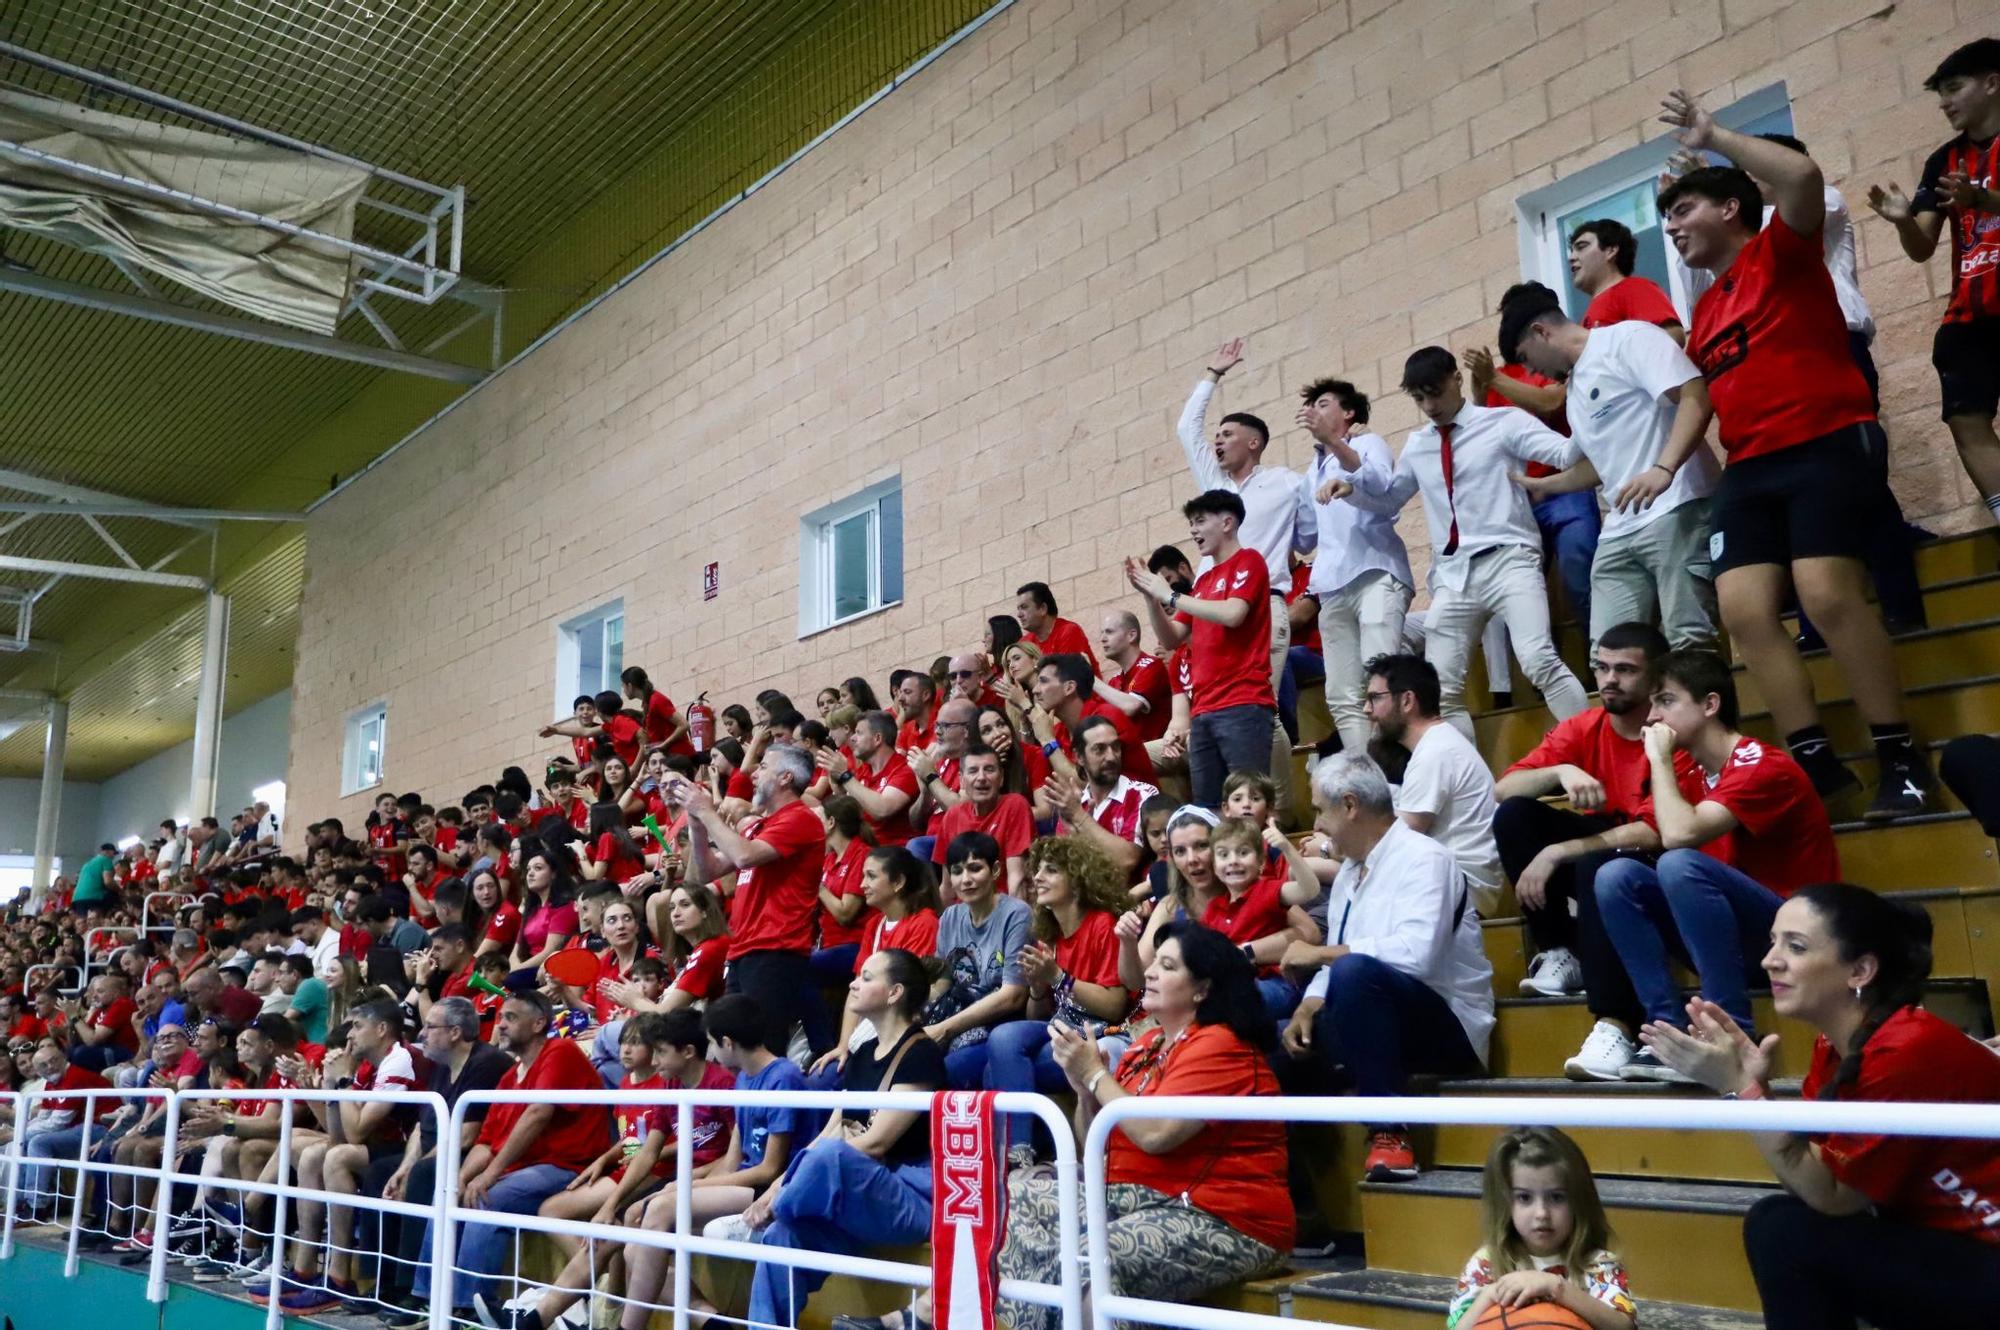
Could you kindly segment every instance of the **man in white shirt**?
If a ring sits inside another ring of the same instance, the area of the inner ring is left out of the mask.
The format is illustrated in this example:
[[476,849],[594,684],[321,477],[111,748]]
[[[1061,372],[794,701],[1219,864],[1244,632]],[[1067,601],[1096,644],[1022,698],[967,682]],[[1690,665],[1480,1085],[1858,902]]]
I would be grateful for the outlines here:
[[[1386,776],[1369,757],[1347,750],[1320,761],[1311,776],[1316,828],[1330,839],[1343,863],[1329,890],[1327,945],[1292,942],[1283,958],[1284,968],[1298,978],[1314,974],[1282,1038],[1290,1057],[1323,1074],[1345,1066],[1357,1095],[1402,1095],[1409,1074],[1482,1075],[1495,1016],[1491,973],[1466,881],[1449,852],[1396,817]],[[1387,1123],[1373,1127],[1363,1175],[1373,1181],[1409,1180],[1418,1173],[1405,1128]]]
[[1426,655],[1440,674],[1443,717],[1469,739],[1474,732],[1462,698],[1470,653],[1490,617],[1504,619],[1516,656],[1558,721],[1585,709],[1588,695],[1555,649],[1541,560],[1542,538],[1525,492],[1511,480],[1520,463],[1539,461],[1560,471],[1582,456],[1577,446],[1523,410],[1476,407],[1465,400],[1458,363],[1449,350],[1431,345],[1407,358],[1402,385],[1430,422],[1410,435],[1387,485],[1363,471],[1353,483],[1334,481],[1328,495],[1392,517],[1413,497],[1420,495],[1432,541],[1431,604],[1426,614]]
[[154,866],[161,882],[164,886],[180,868],[188,847],[188,832],[171,818],[161,821],[162,840],[154,858]]
[[1383,743],[1399,745],[1411,754],[1394,799],[1397,815],[1413,829],[1444,844],[1469,880],[1477,904],[1485,911],[1497,904],[1503,873],[1492,825],[1497,808],[1494,780],[1478,749],[1438,716],[1440,687],[1437,672],[1429,662],[1415,655],[1399,654],[1375,658],[1367,664],[1367,713]]
[[1413,579],[1405,547],[1392,517],[1331,498],[1335,482],[1353,485],[1365,471],[1375,489],[1386,489],[1395,465],[1387,443],[1380,435],[1366,429],[1371,412],[1368,397],[1344,380],[1320,379],[1304,387],[1298,422],[1314,440],[1314,458],[1308,475],[1315,502],[1317,553],[1307,592],[1318,602],[1328,708],[1345,750],[1365,752],[1370,726],[1363,707],[1367,660],[1398,651],[1413,591]]
[[[1569,319],[1553,296],[1529,295],[1507,306],[1502,314],[1498,339],[1540,374],[1568,380],[1571,437],[1585,456],[1577,465],[1555,477],[1521,482],[1533,494],[1576,492],[1597,485],[1609,505],[1592,565],[1590,640],[1593,645],[1613,624],[1657,621],[1675,649],[1713,647],[1717,611],[1708,551],[1708,507],[1720,469],[1702,440],[1713,414],[1703,374],[1666,331],[1636,319],[1591,329]],[[1659,460],[1668,448],[1688,459],[1673,471]]]
[[[1270,443],[1270,430],[1262,419],[1246,412],[1225,415],[1211,441],[1205,427],[1207,408],[1222,377],[1243,360],[1244,340],[1239,337],[1221,346],[1185,404],[1176,430],[1199,492],[1222,489],[1240,496],[1246,510],[1236,538],[1243,547],[1256,550],[1266,562],[1271,596],[1270,663],[1273,694],[1281,687],[1292,632],[1284,596],[1291,583],[1291,555],[1312,553],[1318,541],[1318,527],[1305,481],[1287,468],[1263,466],[1262,459]],[[1271,774],[1278,787],[1278,807],[1290,808],[1290,740],[1274,712]],[[1204,573],[1211,564],[1205,557],[1195,573]]]

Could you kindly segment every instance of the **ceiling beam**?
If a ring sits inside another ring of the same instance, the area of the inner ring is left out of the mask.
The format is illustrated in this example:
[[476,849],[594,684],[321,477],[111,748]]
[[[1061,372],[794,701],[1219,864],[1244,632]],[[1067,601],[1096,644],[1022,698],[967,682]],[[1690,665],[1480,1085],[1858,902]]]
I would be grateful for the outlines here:
[[481,382],[487,371],[392,349],[367,346],[272,323],[225,316],[166,301],[69,282],[11,268],[0,268],[0,290],[41,297],[70,305],[170,324],[226,337],[285,348],[470,385]]
[[76,577],[193,590],[207,590],[210,586],[206,579],[194,575],[173,574],[148,570],[7,555],[0,555],[0,571],[15,571]]
[[[214,508],[185,508],[167,505],[154,505],[125,500],[113,502],[51,502],[0,500],[0,514],[94,517],[130,517],[172,522],[208,522],[226,520],[261,522],[298,522],[306,520],[305,513]],[[4,480],[0,480],[0,488],[8,487]]]

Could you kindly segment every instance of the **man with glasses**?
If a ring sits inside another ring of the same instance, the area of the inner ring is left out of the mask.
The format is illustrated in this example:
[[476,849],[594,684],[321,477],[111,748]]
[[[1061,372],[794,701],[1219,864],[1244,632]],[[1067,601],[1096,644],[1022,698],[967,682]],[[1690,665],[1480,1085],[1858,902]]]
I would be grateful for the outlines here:
[[945,813],[960,802],[960,761],[973,736],[979,713],[976,704],[957,696],[941,705],[934,726],[935,741],[926,749],[912,749],[904,755],[920,787],[909,813],[910,824],[923,832],[909,842],[910,851],[921,859],[929,859]]
[[[157,1167],[163,1152],[165,1101],[164,1097],[144,1101],[127,1099],[93,1134],[92,1162],[135,1167]],[[110,1249],[125,1253],[150,1251],[154,1238],[150,1212],[152,1185],[147,1184],[147,1197],[134,1207],[132,1177],[121,1175],[111,1177],[109,1214],[99,1215],[104,1196],[104,1174],[93,1174],[86,1209],[92,1217],[86,1226],[103,1228],[79,1240],[84,1250]],[[131,1086],[163,1090],[182,1089],[182,1073],[192,1044],[186,1027],[178,1022],[164,1022],[151,1034],[148,1059],[135,1067],[137,1074]]]
[[965,699],[980,708],[1001,707],[1004,702],[991,686],[996,674],[994,667],[983,652],[971,652],[952,657],[948,664],[948,675],[951,697]]

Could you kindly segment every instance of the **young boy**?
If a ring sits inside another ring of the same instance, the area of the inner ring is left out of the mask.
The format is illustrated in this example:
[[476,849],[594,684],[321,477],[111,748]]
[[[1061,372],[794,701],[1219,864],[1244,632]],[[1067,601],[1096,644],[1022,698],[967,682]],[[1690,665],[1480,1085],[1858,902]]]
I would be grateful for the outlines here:
[[1932,257],[1948,219],[1951,232],[1951,294],[1934,341],[1933,363],[1939,374],[1943,414],[1966,470],[1989,510],[2000,516],[2000,439],[1993,424],[2000,405],[2000,38],[1985,37],[1950,52],[1923,85],[1938,96],[1940,109],[1957,136],[1929,155],[1916,194],[1906,198],[1898,185],[1870,187],[1870,208],[1894,226],[1906,255],[1921,265]]

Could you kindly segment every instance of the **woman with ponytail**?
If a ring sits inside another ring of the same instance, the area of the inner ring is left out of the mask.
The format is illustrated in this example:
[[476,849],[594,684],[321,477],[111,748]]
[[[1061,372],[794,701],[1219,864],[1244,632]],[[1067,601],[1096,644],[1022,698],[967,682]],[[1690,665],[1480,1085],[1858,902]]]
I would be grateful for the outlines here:
[[[1845,1133],[1816,1136],[1758,1133],[1754,1139],[1786,1190],[1757,1203],[1746,1217],[1745,1242],[1769,1330],[1851,1330],[1861,1317],[1878,1330],[1948,1330],[1992,1327],[2000,1315],[2000,1141]],[[1777,911],[1764,965],[1777,1012],[1820,1030],[1804,1085],[1805,1098],[1848,1101],[1933,1101],[2000,1105],[2000,1056],[1919,1006],[1931,966],[1931,923],[1924,911],[1846,883],[1802,888]],[[1654,1022],[1640,1037],[1668,1065],[1732,1099],[1766,1098],[1778,1035],[1754,1043],[1719,1007],[1699,998],[1689,1004],[1689,1031]]]

